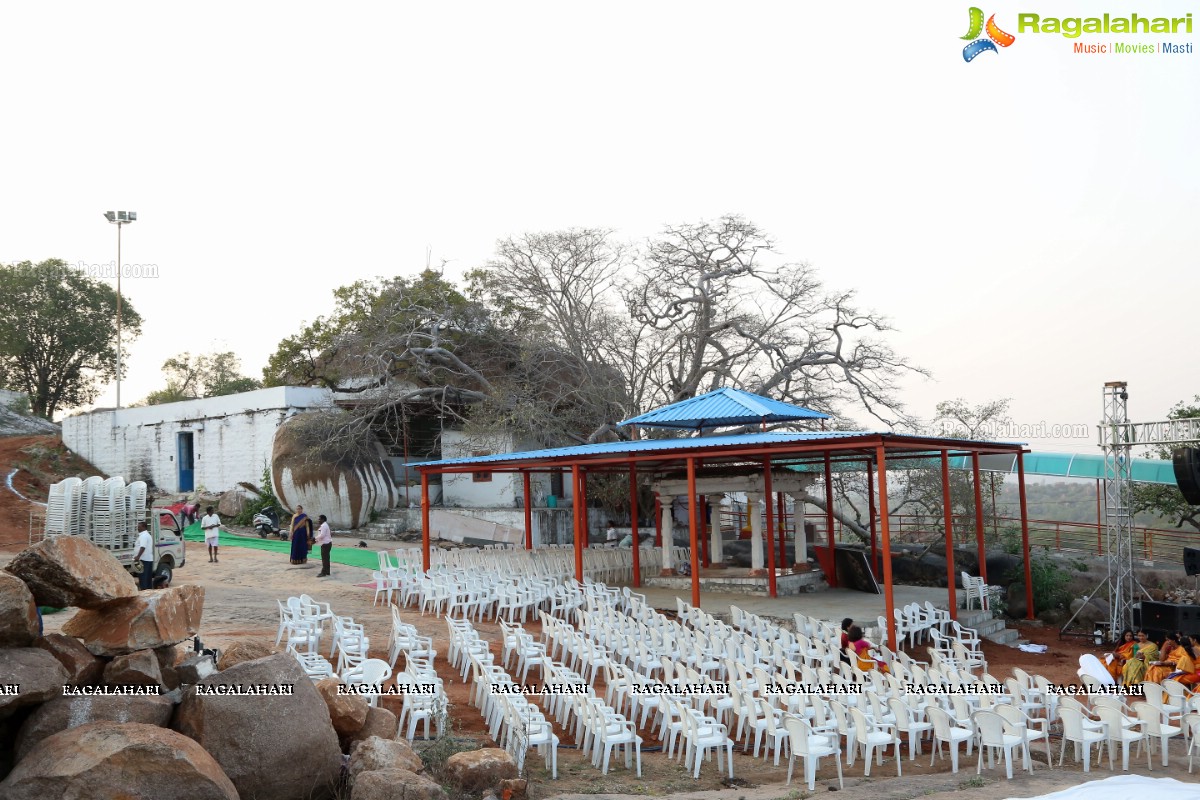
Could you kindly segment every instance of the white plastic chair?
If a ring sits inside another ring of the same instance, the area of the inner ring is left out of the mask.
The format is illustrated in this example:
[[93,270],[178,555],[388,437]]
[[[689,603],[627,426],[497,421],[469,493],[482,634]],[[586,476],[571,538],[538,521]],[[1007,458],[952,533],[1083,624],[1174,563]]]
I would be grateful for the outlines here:
[[[1090,750],[1092,744],[1097,744],[1102,749],[1108,738],[1106,732],[1086,729],[1083,724],[1083,716],[1078,711],[1065,705],[1061,705],[1059,710],[1060,718],[1063,724],[1063,734],[1059,766],[1062,767],[1067,741],[1082,745],[1083,767],[1083,772],[1089,772],[1091,763]],[[1097,758],[1103,750],[1098,749]]]
[[844,788],[840,748],[836,735],[816,735],[807,721],[794,715],[784,716],[783,725],[789,736],[790,749],[787,784],[791,782],[795,760],[798,756],[804,761],[805,779],[809,791],[815,791],[815,778],[820,758],[832,755],[838,772],[839,788]]
[[902,775],[902,759],[899,749],[900,742],[896,734],[895,726],[869,720],[859,708],[850,708],[849,713],[855,729],[855,739],[858,745],[862,747],[864,752],[864,776],[869,776],[870,772],[872,755],[876,754],[879,764],[883,764],[883,754],[889,744],[895,745],[896,762],[898,777]]
[[[1144,733],[1125,726],[1123,716],[1117,709],[1106,706],[1100,706],[1095,709],[1096,713],[1104,727],[1103,731],[1107,739],[1110,765],[1113,769],[1113,749],[1115,744],[1120,743],[1122,747],[1122,771],[1129,771],[1129,745],[1134,742],[1143,743],[1145,738]],[[1147,768],[1152,770],[1150,749],[1146,747]]]

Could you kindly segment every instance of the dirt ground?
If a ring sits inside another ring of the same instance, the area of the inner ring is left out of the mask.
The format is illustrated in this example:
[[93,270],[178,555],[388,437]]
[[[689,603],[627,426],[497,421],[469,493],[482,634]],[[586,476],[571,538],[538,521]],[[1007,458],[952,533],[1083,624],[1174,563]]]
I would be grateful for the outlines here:
[[[331,605],[334,611],[363,623],[371,640],[371,656],[385,657],[391,615],[382,602],[375,606],[373,590],[357,585],[370,582],[369,570],[334,565],[332,578],[317,578],[319,563],[293,567],[283,555],[228,546],[221,547],[220,564],[209,564],[202,545],[189,542],[187,566],[176,570],[175,582],[202,585],[206,592],[201,638],[206,647],[226,648],[235,641],[249,639],[274,642],[278,626],[278,601],[303,592]],[[703,765],[699,780],[686,773],[679,761],[665,758],[652,731],[643,731],[643,773],[640,779],[619,763],[604,777],[573,748],[571,735],[559,730],[559,780],[553,781],[534,752],[527,761],[532,800],[554,797],[640,797],[672,794],[706,800],[798,800],[807,796],[800,777],[785,787],[786,761],[777,766],[738,751],[734,759],[735,781],[722,780],[713,763]],[[1012,782],[1005,780],[1002,764],[975,777],[975,756],[963,756],[959,774],[951,774],[948,759],[937,760],[931,768],[927,745],[921,758],[903,761],[903,777],[897,777],[895,761],[889,758],[865,778],[861,759],[845,769],[845,788],[839,796],[848,799],[897,800],[962,792],[974,800],[1030,797],[1110,775],[1106,765],[1086,776],[1069,762],[1063,769],[1040,767],[1032,777],[1018,769]],[[1059,641],[1056,628],[1021,626],[1022,637],[1051,647],[1047,654],[1028,654],[1008,647],[985,645],[991,673],[1004,677],[1012,666],[1035,670],[1057,682],[1073,683],[1079,653],[1091,651],[1082,641]],[[443,620],[405,609],[402,616],[435,640],[440,671],[450,697],[453,734],[487,743],[481,715],[467,703],[468,690],[445,661],[447,628]],[[0,542],[17,542],[0,548],[0,567],[24,546],[29,506],[0,487]],[[6,476],[18,451],[40,437],[0,438],[0,468]],[[1153,776],[1172,776],[1188,781],[1181,742],[1171,745],[1172,765],[1164,770],[1156,759]],[[833,761],[824,759],[818,774],[817,792],[838,790]],[[15,486],[29,497],[40,498],[46,493],[38,478],[18,475]],[[73,612],[69,610],[45,617],[46,632],[57,632]],[[498,653],[499,629],[493,622],[476,626]],[[383,704],[399,714],[399,699],[384,696]],[[1145,774],[1145,761],[1132,756],[1133,771]],[[1057,762],[1059,738],[1051,742]],[[537,633],[536,622],[525,627]]]

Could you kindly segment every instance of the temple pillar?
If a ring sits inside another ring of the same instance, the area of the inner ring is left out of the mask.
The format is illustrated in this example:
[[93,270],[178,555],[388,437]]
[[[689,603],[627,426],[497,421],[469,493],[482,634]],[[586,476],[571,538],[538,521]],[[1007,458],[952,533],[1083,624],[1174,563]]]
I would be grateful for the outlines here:
[[751,575],[766,575],[765,566],[761,508],[760,510],[761,493],[747,493],[747,512],[750,518],[751,534]]
[[661,575],[666,576],[675,574],[673,563],[673,504],[674,496],[666,495],[660,495],[661,509],[662,555],[662,566]]

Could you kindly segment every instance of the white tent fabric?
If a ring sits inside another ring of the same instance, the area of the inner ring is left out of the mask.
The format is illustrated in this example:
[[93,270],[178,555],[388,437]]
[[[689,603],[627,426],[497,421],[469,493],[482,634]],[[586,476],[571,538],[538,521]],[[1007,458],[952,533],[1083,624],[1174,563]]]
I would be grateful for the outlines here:
[[[1194,783],[1186,783],[1170,778],[1151,778],[1138,775],[1119,775],[1102,780],[1089,782],[1067,789],[1027,799],[1030,800],[1127,800],[1131,797],[1152,797],[1156,800],[1195,800],[1200,794],[1200,788]],[[1014,797],[1007,800],[1026,800]]]

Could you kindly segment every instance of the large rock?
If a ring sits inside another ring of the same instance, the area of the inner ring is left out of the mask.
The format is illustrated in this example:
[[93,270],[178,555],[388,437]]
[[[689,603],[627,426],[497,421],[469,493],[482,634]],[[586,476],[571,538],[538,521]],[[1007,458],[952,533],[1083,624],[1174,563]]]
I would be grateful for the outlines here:
[[182,585],[163,590],[144,591],[136,596],[111,602],[101,610],[82,609],[62,627],[64,633],[80,638],[92,653],[105,656],[123,655],[139,650],[158,648],[179,643],[193,637],[199,629],[203,608],[204,588],[193,585]]
[[175,668],[181,684],[195,684],[217,672],[211,655],[206,653],[194,653]]
[[239,487],[222,493],[216,505],[216,512],[222,520],[230,519],[239,516],[253,498],[248,491]]
[[167,800],[238,800],[238,792],[215,760],[194,741],[171,730],[145,724],[99,721],[66,730],[44,739],[27,754],[0,785],[0,796],[7,800],[43,800],[47,798],[69,798],[73,800],[110,800],[117,798]]
[[66,696],[55,698],[39,706],[24,723],[16,741],[16,756],[19,761],[44,739],[65,730],[96,721],[129,722],[167,727],[175,706],[165,696],[149,695],[116,696],[108,695],[92,696]]
[[501,780],[518,777],[517,765],[513,757],[503,749],[495,748],[484,748],[479,750],[457,753],[446,759],[444,773],[448,781],[465,791],[478,793],[497,786]]
[[135,686],[148,686],[163,687],[163,680],[159,662],[153,651],[144,650],[116,657],[104,668],[103,678],[104,684],[112,687]]
[[[243,797],[258,800],[319,800],[330,797],[340,774],[342,758],[338,739],[331,722],[327,706],[294,657],[285,653],[236,665],[187,688],[172,726],[197,742],[217,760]],[[243,696],[212,694],[240,687],[295,687],[292,695]]]
[[76,686],[92,685],[100,682],[106,662],[88,651],[78,639],[58,633],[51,633],[37,640],[34,645],[53,655],[67,671],[69,684]]
[[254,640],[246,641],[239,641],[220,651],[217,668],[222,671],[241,663],[267,657],[279,652],[266,641]]
[[324,513],[333,529],[352,529],[368,523],[372,511],[381,511],[394,505],[396,498],[394,484],[381,458],[375,458],[357,465],[313,461],[309,456],[309,447],[300,431],[308,422],[309,415],[301,414],[286,421],[277,429],[272,449],[271,472],[274,491],[284,508],[294,509],[298,505],[304,506],[314,518],[316,513]]
[[177,668],[181,660],[182,652],[175,644],[163,647],[156,648],[153,652],[158,662],[163,686],[168,690],[173,690],[179,687],[181,681]]
[[362,773],[390,769],[401,769],[416,773],[422,771],[423,763],[406,740],[386,739],[374,736],[355,744],[351,752],[349,762],[349,773],[352,782]]
[[111,554],[97,547],[81,536],[57,536],[45,539],[18,554],[4,570],[23,580],[29,587],[38,605],[62,608],[73,606],[94,609],[114,600],[137,596],[137,587],[130,575]]
[[[349,741],[351,752],[356,744],[374,736],[389,740],[396,738],[398,731],[398,721],[396,715],[389,710],[381,707],[369,707],[365,722],[359,731],[351,736]],[[414,772],[420,769],[413,769]]]
[[444,789],[435,782],[425,776],[401,769],[388,769],[362,773],[355,782],[349,800],[446,800],[447,796]]
[[0,719],[8,717],[23,707],[41,703],[61,695],[63,687],[68,678],[67,672],[51,654],[39,648],[0,648],[0,683],[18,686],[15,694],[0,693]]
[[316,683],[316,689],[327,705],[333,726],[339,736],[348,738],[359,732],[366,721],[370,704],[364,696],[353,694],[340,694],[337,688],[344,685],[338,678],[326,678]]
[[36,605],[32,593],[22,580],[11,574],[0,573],[0,647],[25,647],[33,644],[39,635],[39,624]]

